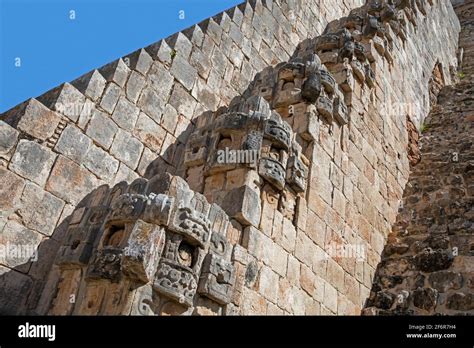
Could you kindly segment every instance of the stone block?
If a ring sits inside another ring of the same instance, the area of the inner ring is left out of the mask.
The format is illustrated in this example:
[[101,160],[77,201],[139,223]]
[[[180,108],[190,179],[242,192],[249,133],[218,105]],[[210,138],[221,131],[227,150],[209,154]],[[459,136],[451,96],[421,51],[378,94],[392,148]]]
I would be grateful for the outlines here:
[[105,78],[100,74],[98,70],[94,70],[88,73],[87,73],[75,80],[70,83],[75,87],[82,93],[94,101],[97,101],[102,94],[106,84]]
[[248,186],[246,185],[236,189],[234,189],[228,192],[224,200],[222,207],[231,217],[233,217],[245,226],[251,225],[258,226],[260,221],[261,211],[259,194]]
[[446,306],[450,309],[464,311],[470,311],[474,309],[474,294],[472,293],[467,293],[457,292],[453,294],[452,294],[448,297]]
[[104,110],[110,114],[112,114],[121,94],[121,88],[114,83],[109,83],[106,88],[101,100],[100,105]]
[[247,315],[265,315],[267,307],[267,302],[264,297],[257,292],[253,290],[249,289],[245,287],[242,295],[241,312]]
[[46,190],[69,203],[76,204],[95,188],[99,185],[99,181],[86,169],[82,167],[70,160],[60,155],[51,171],[51,175],[46,185]]
[[329,258],[327,264],[327,273],[326,280],[339,291],[344,291],[344,277],[345,273],[342,267],[336,262],[333,259]]
[[138,171],[139,175],[143,177],[147,175],[148,169],[152,163],[156,160],[157,156],[157,154],[151,150],[149,148],[145,147],[139,163],[137,171]]
[[119,169],[115,177],[114,184],[115,185],[123,181],[127,181],[125,182],[130,183],[132,182],[139,177],[137,173],[136,173],[128,167],[123,163],[120,163]]
[[84,164],[86,168],[96,175],[101,179],[107,182],[111,182],[113,180],[114,176],[118,169],[119,165],[119,161],[114,158],[107,153],[99,147],[92,145],[87,154],[84,160]]
[[297,236],[295,250],[295,257],[302,262],[308,266],[312,266],[313,254],[313,250],[312,245],[313,243],[303,231],[297,231]]
[[324,291],[324,299],[323,303],[326,308],[330,310],[333,314],[337,314],[338,294],[336,288],[329,284],[330,283],[325,282]]
[[18,212],[21,217],[23,222],[27,228],[37,231],[49,236],[52,235],[65,204],[63,201],[46,191],[36,185],[31,183],[27,183],[23,192],[21,199],[21,205]]
[[168,100],[170,93],[174,83],[174,77],[170,73],[166,67],[162,64],[158,62],[154,62],[150,69],[148,75],[148,79],[151,83],[151,87],[153,87],[156,93],[158,98],[164,103]]
[[68,83],[64,83],[58,87],[36,98],[47,107],[52,110],[62,114],[69,118],[71,120],[75,122],[77,121],[84,105],[85,99],[84,95],[80,92],[72,85]]
[[125,91],[127,97],[131,102],[135,103],[137,102],[141,92],[143,89],[146,83],[145,78],[140,74],[133,70],[127,82]]
[[450,271],[441,271],[435,272],[430,274],[428,279],[433,288],[442,293],[452,289],[460,289],[463,283],[463,279],[462,274]]
[[112,119],[116,122],[118,126],[126,130],[131,131],[134,127],[138,117],[140,111],[138,107],[137,107],[126,99],[125,97],[121,97],[118,102],[112,115]]
[[8,212],[12,210],[16,207],[18,203],[25,184],[25,180],[13,173],[6,169],[7,168],[0,167],[0,218],[6,218]]
[[203,40],[204,38],[204,34],[202,30],[198,25],[194,25],[182,31],[182,32],[191,42],[193,46],[193,48],[202,47]]
[[56,151],[62,154],[80,164],[86,154],[92,144],[92,142],[90,138],[83,134],[83,132],[76,127],[72,125],[68,125],[64,130],[61,135],[55,147],[55,151]]
[[92,115],[93,111],[94,109],[95,111],[95,103],[88,99],[86,99],[85,103],[78,120],[77,122],[77,126],[83,130],[85,130],[88,123]]
[[21,176],[34,182],[43,187],[48,177],[52,166],[57,155],[47,148],[35,142],[21,139],[14,154],[9,168],[14,172]]
[[119,130],[115,138],[110,151],[111,154],[131,168],[135,169],[138,165],[143,148],[143,144],[137,139],[128,133],[121,130]]
[[309,209],[307,216],[307,222],[304,228],[305,233],[306,232],[310,239],[314,241],[318,246],[324,247],[326,231],[326,226],[325,222],[321,219],[313,212]]
[[164,103],[157,93],[152,87],[148,87],[143,90],[139,100],[138,104],[142,111],[152,118],[155,122],[160,123],[162,112],[164,107]]
[[[209,58],[205,55],[209,53],[206,53],[198,49],[194,49],[192,53],[190,59],[190,64],[194,67],[195,67],[198,73],[202,78],[207,79],[209,76],[210,71],[211,67]],[[207,47],[206,50],[207,52]]]
[[96,143],[105,149],[109,149],[113,141],[115,135],[119,129],[117,125],[104,113],[98,110],[94,110],[91,119],[87,128],[86,134],[92,138]]
[[160,62],[170,65],[172,61],[172,50],[166,42],[165,40],[161,40],[151,45],[146,47],[145,50],[150,54],[153,59],[157,58]]
[[178,114],[175,108],[168,104],[167,104],[164,109],[161,121],[161,126],[170,133],[173,134],[175,130],[177,124],[178,118]]
[[15,129],[6,123],[0,120],[0,158],[10,159],[12,153],[11,153],[16,144],[17,144],[19,132]]
[[194,98],[179,84],[175,84],[169,100],[169,104],[173,106],[178,112],[180,114],[184,116],[190,120],[193,118],[194,112],[198,104]]
[[287,269],[286,278],[291,284],[295,286],[299,286],[300,284],[300,270],[301,264],[292,254],[288,255],[288,262]]
[[60,116],[56,113],[52,111],[35,99],[30,99],[2,115],[5,122],[14,126],[20,131],[24,132],[40,140],[45,140],[51,137],[54,133],[60,121]]
[[28,262],[36,260],[38,256],[36,253],[37,248],[43,238],[43,235],[25,227],[17,222],[12,220],[10,220],[5,226],[2,233],[0,236],[0,245],[4,247],[5,252],[0,255],[0,263],[9,267],[19,267],[19,270],[27,272],[29,268]]
[[177,55],[174,59],[171,67],[170,72],[184,87],[186,90],[191,91],[195,81],[197,77],[197,71],[194,67],[189,64],[187,60],[179,55]]
[[192,91],[192,96],[199,102],[207,109],[212,111],[216,110],[219,103],[219,99],[216,94],[215,91],[210,88],[207,83],[200,79],[198,79]]
[[144,144],[152,150],[156,152],[159,152],[163,143],[164,139],[166,135],[166,131],[161,127],[154,121],[144,113],[140,113],[136,124],[133,133]]
[[99,71],[103,76],[107,82],[112,82],[116,83],[119,87],[124,87],[128,77],[130,70],[122,59],[119,59],[106,65],[99,69]]
[[279,281],[279,277],[277,273],[276,273],[266,266],[262,266],[259,276],[258,286],[258,290],[260,294],[273,303],[277,302],[278,293],[278,289],[277,285]]
[[124,63],[131,69],[135,70],[139,72],[144,75],[146,75],[150,67],[153,62],[153,60],[150,56],[145,49],[140,49],[128,55],[123,58]]
[[249,259],[247,250],[245,248],[238,244],[236,244],[233,249],[232,256],[232,261],[234,261],[242,264],[243,265],[247,265]]
[[183,60],[187,60],[188,59],[191,52],[193,46],[191,42],[182,32],[179,32],[175,34],[166,39],[166,41],[171,49],[174,50],[175,58],[179,57],[183,59]]

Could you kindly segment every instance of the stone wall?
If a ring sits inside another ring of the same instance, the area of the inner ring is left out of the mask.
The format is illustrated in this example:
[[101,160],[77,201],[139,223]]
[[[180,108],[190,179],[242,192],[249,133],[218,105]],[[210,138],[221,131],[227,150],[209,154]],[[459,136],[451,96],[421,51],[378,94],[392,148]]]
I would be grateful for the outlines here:
[[[125,57],[26,102],[2,115],[0,126],[1,196],[0,230],[2,243],[39,245],[40,262],[3,262],[0,289],[0,308],[7,313],[48,313],[60,288],[88,280],[75,276],[62,285],[53,271],[61,268],[55,255],[67,244],[72,218],[93,190],[103,184],[115,185],[141,177],[152,178],[167,172],[183,177],[192,189],[225,209],[231,226],[226,235],[227,241],[241,252],[235,265],[234,293],[229,303],[209,302],[193,314],[358,314],[366,300],[386,238],[394,221],[409,171],[407,117],[419,128],[429,109],[431,72],[440,63],[445,84],[451,83],[451,69],[456,66],[456,47],[459,24],[449,3],[441,0],[397,2],[397,8],[377,8],[376,3],[354,11],[349,17],[331,23],[362,3],[358,1],[333,2],[251,1]],[[220,145],[246,149],[256,144],[263,158],[257,167],[216,168],[208,154]],[[246,134],[228,125],[240,114]],[[216,143],[198,143],[205,133]],[[256,143],[245,138],[247,134],[255,134]],[[4,295],[18,292],[18,297]]]
[[[262,204],[260,225],[243,229],[243,241],[250,254],[248,270],[243,281],[245,285],[240,308],[241,313],[292,314],[358,314],[366,301],[386,238],[396,217],[403,190],[409,174],[407,116],[419,125],[429,110],[429,80],[436,63],[441,62],[445,84],[451,82],[450,70],[456,65],[456,46],[459,24],[448,2],[416,2],[425,8],[414,7],[403,14],[402,29],[396,32],[398,26],[392,22],[387,27],[383,50],[379,45],[378,34],[371,39],[364,34],[355,41],[364,44],[365,54],[349,61],[349,66],[341,62],[340,44],[332,45],[330,36],[304,41],[294,55],[294,64],[300,59],[308,66],[306,54],[316,52],[328,72],[334,77],[348,109],[347,117],[338,117],[335,105],[332,115],[316,100],[317,122],[311,123],[311,101],[293,91],[298,88],[298,75],[293,71],[293,77],[288,77],[288,66],[277,66],[276,71],[266,72],[257,78],[256,88],[249,93],[268,97],[267,90],[274,90],[269,99],[272,106],[292,128],[304,155],[309,161],[308,187],[303,194],[292,195],[293,191],[260,187]],[[337,32],[343,27],[350,28],[353,36],[357,38],[356,10],[354,16],[330,24],[325,34]],[[357,67],[367,63],[366,58],[376,77]],[[339,39],[347,33],[338,32]],[[220,190],[216,185],[210,191]]]
[[[319,34],[328,22],[346,13],[352,8],[361,4],[361,0],[345,0],[330,3],[315,1],[303,4],[297,1],[250,1],[228,10],[185,30],[91,72],[70,83],[66,83],[39,97],[31,99],[1,115],[0,142],[1,181],[0,228],[2,232],[2,243],[32,243],[38,245],[42,240],[53,256],[61,238],[50,238],[53,232],[66,223],[65,219],[84,196],[102,184],[114,185],[124,180],[129,182],[143,175],[151,162],[163,156],[162,168],[173,160],[166,151],[171,144],[185,143],[187,135],[185,131],[192,128],[196,117],[206,110],[215,110],[218,106],[225,105],[245,88],[257,72],[267,66],[286,60],[302,39]],[[1,284],[3,293],[23,293],[31,287],[32,278],[40,281],[45,277],[29,265],[20,267],[14,262],[3,261],[0,266],[5,279],[13,279]],[[0,295],[9,311],[21,310],[8,305],[10,299]]]
[[364,310],[364,314],[415,314],[419,315],[436,314],[474,314],[474,272],[473,167],[474,151],[472,141],[474,114],[473,96],[474,92],[474,39],[472,33],[474,22],[474,1],[467,1],[457,4],[455,8],[461,21],[460,48],[464,53],[458,75],[460,80],[455,86],[444,87],[438,97],[438,104],[433,107],[423,129],[421,141],[421,161],[412,168],[409,180],[404,192],[403,205],[383,253],[382,261],[378,267],[367,306]]

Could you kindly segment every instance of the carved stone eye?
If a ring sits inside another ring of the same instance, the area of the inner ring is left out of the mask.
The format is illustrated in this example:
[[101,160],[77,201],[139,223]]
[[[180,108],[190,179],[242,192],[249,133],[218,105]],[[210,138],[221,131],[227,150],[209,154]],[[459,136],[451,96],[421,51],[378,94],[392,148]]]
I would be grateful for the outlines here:
[[191,267],[193,263],[193,256],[194,248],[190,245],[185,242],[182,242],[179,247],[178,250],[178,261],[181,265],[189,267]]

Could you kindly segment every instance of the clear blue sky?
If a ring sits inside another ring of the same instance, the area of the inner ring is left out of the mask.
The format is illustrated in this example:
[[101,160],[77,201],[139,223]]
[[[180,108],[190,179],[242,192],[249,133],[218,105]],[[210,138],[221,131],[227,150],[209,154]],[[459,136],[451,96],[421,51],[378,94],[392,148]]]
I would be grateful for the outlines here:
[[[0,113],[31,97],[35,97],[64,82],[70,81],[91,70],[168,36],[242,2],[244,0],[0,0]],[[184,13],[185,19],[179,19],[181,9]],[[70,19],[71,11],[75,11],[75,19]],[[16,67],[18,57],[22,66]]]

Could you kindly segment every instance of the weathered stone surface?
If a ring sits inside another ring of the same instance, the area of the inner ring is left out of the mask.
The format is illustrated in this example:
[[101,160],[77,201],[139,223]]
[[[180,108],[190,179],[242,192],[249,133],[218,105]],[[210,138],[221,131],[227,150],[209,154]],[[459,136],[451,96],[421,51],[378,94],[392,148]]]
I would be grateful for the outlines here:
[[148,87],[143,90],[139,100],[138,104],[143,112],[144,112],[154,120],[159,123],[162,115],[163,107],[164,102],[159,96],[157,92],[151,87]]
[[137,102],[141,92],[144,87],[146,83],[144,77],[138,73],[134,71],[133,70],[127,82],[126,89],[126,95],[129,100],[134,103],[136,103]]
[[189,64],[182,56],[177,55],[173,61],[170,72],[189,92],[191,90],[194,84],[197,77],[197,73],[196,69]]
[[37,98],[41,102],[45,105],[50,109],[64,115],[74,122],[78,119],[83,107],[85,100],[84,95],[77,90],[74,86],[68,83],[64,83],[64,84],[44,94]]
[[225,201],[222,207],[229,215],[235,218],[244,225],[249,225],[258,226],[261,214],[260,204],[260,200],[257,193],[248,186],[243,186],[233,190],[228,193],[228,197]]
[[11,151],[15,146],[17,142],[19,132],[15,129],[6,123],[0,120],[0,157],[8,159],[11,157]]
[[55,151],[56,151],[62,154],[80,164],[92,144],[92,140],[81,132],[78,128],[72,125],[68,125],[64,130],[61,135],[55,147]]
[[103,95],[101,100],[100,105],[104,110],[110,114],[112,114],[120,96],[121,92],[121,90],[119,86],[118,86],[114,83],[109,83],[106,88]]
[[113,178],[118,169],[119,165],[119,161],[111,156],[106,152],[100,148],[92,144],[84,160],[84,164],[86,168],[96,175],[101,179],[109,183]]
[[162,128],[149,117],[145,113],[140,113],[133,133],[144,144],[155,152],[159,152],[163,143],[166,133],[164,129]]
[[113,141],[114,137],[118,130],[118,126],[104,113],[98,110],[94,110],[86,132],[87,135],[91,137],[94,141],[105,149],[109,149]]
[[440,250],[425,249],[415,257],[415,262],[418,268],[423,271],[428,272],[432,272],[441,270],[449,268],[453,261],[453,257],[450,251]]
[[164,103],[168,100],[169,95],[173,86],[174,80],[173,76],[170,73],[166,67],[158,62],[154,62],[150,69],[148,74],[148,78],[150,81],[152,86],[157,94],[158,99]]
[[140,49],[128,55],[123,59],[127,66],[131,69],[138,71],[144,75],[146,75],[153,61],[149,54],[144,49]]
[[137,139],[132,136],[128,133],[121,130],[119,130],[117,134],[110,150],[111,154],[131,168],[135,169],[138,165],[143,148],[143,144]]
[[10,124],[17,125],[16,128],[40,140],[45,140],[53,135],[60,121],[60,116],[56,113],[50,110],[41,103],[35,99],[31,99],[6,113],[6,122]]
[[[0,262],[2,264],[12,268],[28,263],[28,261],[37,259],[36,250],[43,237],[41,234],[31,230],[20,224],[14,221],[9,221],[5,226],[2,233],[0,236],[0,243],[4,248],[5,253],[1,253],[3,258]],[[28,267],[22,267],[22,271],[28,271]]]
[[119,59],[106,65],[99,69],[99,72],[103,75],[107,82],[115,82],[118,86],[123,87],[127,80],[130,70],[122,59]]
[[[397,219],[382,256],[382,261],[376,274],[373,289],[386,289],[391,288],[399,294],[410,292],[410,297],[405,296],[396,307],[391,309],[387,314],[452,314],[457,311],[472,312],[470,293],[465,293],[466,283],[466,272],[470,272],[470,262],[466,246],[472,238],[465,235],[466,227],[470,225],[466,207],[472,204],[466,184],[456,173],[463,173],[464,167],[457,159],[452,157],[451,149],[463,147],[463,152],[472,154],[472,146],[461,146],[472,131],[464,111],[467,105],[466,90],[472,91],[472,81],[465,81],[451,87],[444,87],[446,75],[437,61],[425,69],[430,76],[426,98],[430,100],[431,112],[422,122],[421,127],[417,122],[417,115],[411,114],[400,120],[406,124],[406,147],[400,157],[401,161],[410,163],[411,171],[403,196],[403,203],[399,210]],[[381,41],[374,36],[375,49],[382,55],[388,51],[391,56],[394,52]],[[460,45],[471,45],[472,36],[464,26],[460,36]],[[465,15],[462,11],[458,11],[462,19]],[[442,45],[450,44],[448,39]],[[393,55],[389,60],[398,58]],[[396,192],[387,192],[390,196]],[[376,52],[373,60],[377,61]],[[424,49],[430,45],[423,44]],[[394,181],[388,175],[389,181]]]
[[0,167],[0,217],[6,217],[9,211],[16,207],[24,187],[25,182],[22,178],[2,167]]
[[21,216],[23,222],[27,228],[40,232],[46,235],[51,235],[55,228],[62,211],[65,204],[62,200],[45,191],[41,188],[34,184],[28,183],[25,187],[21,199],[21,205],[17,213]]
[[267,299],[274,303],[278,302],[277,301],[278,295],[278,288],[276,285],[279,281],[279,276],[269,268],[264,265],[260,271],[259,278],[259,284],[258,289],[259,293]]
[[456,272],[448,271],[438,271],[440,272],[431,273],[428,278],[430,283],[432,287],[442,293],[452,289],[456,290],[462,287],[463,282],[463,278],[461,274]]
[[11,161],[10,168],[11,170],[19,175],[36,183],[41,186],[45,184],[50,172],[52,166],[57,155],[47,148],[38,144],[36,142],[24,140],[20,140]]
[[126,130],[131,131],[134,127],[138,117],[140,110],[133,104],[123,97],[121,97],[118,102],[116,107],[112,115],[112,119],[122,128]]
[[70,83],[86,96],[95,101],[101,96],[106,84],[106,79],[96,70],[94,70],[88,73],[87,73],[75,80]]
[[176,110],[171,106],[168,103],[165,108],[163,112],[161,123],[161,125],[164,129],[172,134],[173,134],[175,129],[177,125],[178,118],[178,114]]
[[132,182],[139,177],[137,173],[136,173],[123,163],[120,163],[118,171],[115,177],[114,183],[115,185],[123,181],[130,183]]
[[437,302],[438,295],[438,291],[434,289],[430,288],[419,288],[413,292],[413,301],[415,306],[426,310],[431,310],[436,306]]
[[179,84],[175,84],[169,100],[169,104],[174,107],[177,111],[188,119],[192,119],[197,103],[195,99]]
[[474,294],[470,293],[466,294],[467,293],[457,292],[448,297],[446,306],[450,309],[464,311],[468,311],[474,309]]
[[76,204],[90,192],[99,184],[98,180],[86,169],[66,158],[62,156],[59,156],[51,172],[51,175],[46,185],[46,190],[52,193],[56,196],[71,204]]

